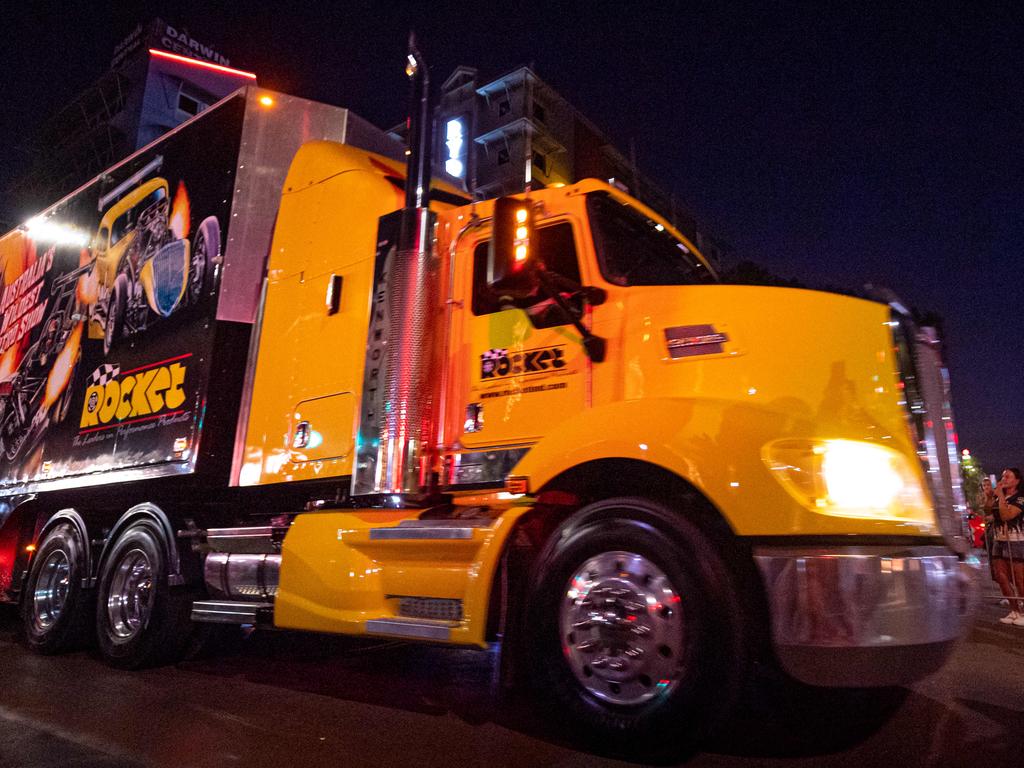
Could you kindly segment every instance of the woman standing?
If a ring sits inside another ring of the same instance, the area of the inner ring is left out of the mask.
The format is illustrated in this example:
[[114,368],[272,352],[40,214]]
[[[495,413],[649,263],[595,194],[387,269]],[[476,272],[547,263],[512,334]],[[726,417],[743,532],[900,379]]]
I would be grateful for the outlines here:
[[1004,596],[1009,599],[1011,611],[1006,616],[1000,619],[1001,623],[1024,627],[1024,495],[1020,491],[1021,472],[1019,468],[1006,468],[994,490],[986,493],[986,511],[993,516],[996,530],[992,556],[994,576]]

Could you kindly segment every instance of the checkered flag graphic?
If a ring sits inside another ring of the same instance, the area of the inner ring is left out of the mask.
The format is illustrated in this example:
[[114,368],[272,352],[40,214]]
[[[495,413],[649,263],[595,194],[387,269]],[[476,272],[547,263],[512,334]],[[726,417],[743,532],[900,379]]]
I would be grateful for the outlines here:
[[104,363],[95,369],[90,375],[87,382],[88,386],[104,386],[121,372],[118,364],[108,364]]
[[484,377],[493,372],[500,361],[507,357],[508,353],[507,349],[491,349],[481,354],[481,367]]

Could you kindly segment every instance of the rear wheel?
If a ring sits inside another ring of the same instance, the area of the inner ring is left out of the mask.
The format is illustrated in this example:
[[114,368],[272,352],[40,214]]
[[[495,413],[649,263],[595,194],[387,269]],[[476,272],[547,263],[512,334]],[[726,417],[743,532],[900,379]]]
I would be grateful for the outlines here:
[[736,588],[716,548],[700,530],[673,510],[641,498],[621,498],[596,503],[580,511],[555,535],[542,554],[530,608],[537,679],[542,691],[571,713],[587,740],[597,740],[613,748],[631,743],[645,744],[653,754],[676,754],[707,738],[716,724],[730,711],[745,680],[748,664],[745,622]]
[[212,271],[220,255],[220,234],[219,223],[216,217],[210,216],[203,220],[198,229],[192,244],[189,266],[188,291],[188,300],[191,305],[198,302],[209,288],[212,282]]
[[183,590],[169,588],[169,566],[160,534],[150,525],[140,523],[129,528],[117,539],[104,563],[99,580],[96,611],[97,646],[105,660],[113,666],[133,669],[174,661],[183,653],[188,641],[191,628],[189,618],[190,596]]
[[84,543],[77,528],[71,522],[58,524],[48,532],[36,551],[23,592],[21,607],[24,637],[27,645],[34,651],[45,654],[54,654],[68,650],[82,643],[85,637],[90,612],[82,582],[87,575]]

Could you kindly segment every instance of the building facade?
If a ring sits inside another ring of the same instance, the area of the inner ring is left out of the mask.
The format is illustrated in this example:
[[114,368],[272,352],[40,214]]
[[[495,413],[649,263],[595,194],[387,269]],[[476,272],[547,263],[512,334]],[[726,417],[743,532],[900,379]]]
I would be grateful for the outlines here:
[[[724,242],[704,231],[675,199],[637,169],[635,157],[627,157],[597,127],[529,67],[521,67],[493,80],[482,80],[475,69],[459,66],[442,85],[435,116],[435,172],[480,199],[516,193],[532,188],[571,183],[584,178],[601,178],[634,196],[673,222],[714,264],[721,264],[727,248]],[[392,131],[401,139],[404,125]]]
[[23,169],[3,193],[2,230],[9,229],[75,189],[121,159],[139,149],[243,85],[255,83],[255,74],[231,68],[229,59],[219,51],[191,36],[187,30],[158,19],[137,27],[115,48],[109,70],[51,117],[27,143],[29,157]]

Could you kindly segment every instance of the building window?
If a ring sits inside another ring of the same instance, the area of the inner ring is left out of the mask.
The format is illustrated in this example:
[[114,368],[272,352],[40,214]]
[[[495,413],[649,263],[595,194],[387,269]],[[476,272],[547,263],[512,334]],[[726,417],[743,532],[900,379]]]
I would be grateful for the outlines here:
[[533,106],[533,116],[535,120],[542,123],[546,122],[546,113],[544,108],[538,103],[534,101]]
[[198,115],[206,109],[206,104],[196,98],[190,96],[186,93],[178,93],[178,111],[182,112],[186,115]]
[[539,152],[533,152],[532,159],[532,164],[533,170],[538,171],[544,175],[548,175],[547,157]]
[[510,113],[511,107],[510,100],[505,100],[499,101],[499,116],[504,116]]
[[502,165],[510,163],[510,154],[508,148],[504,148],[498,150],[497,159],[498,165]]

